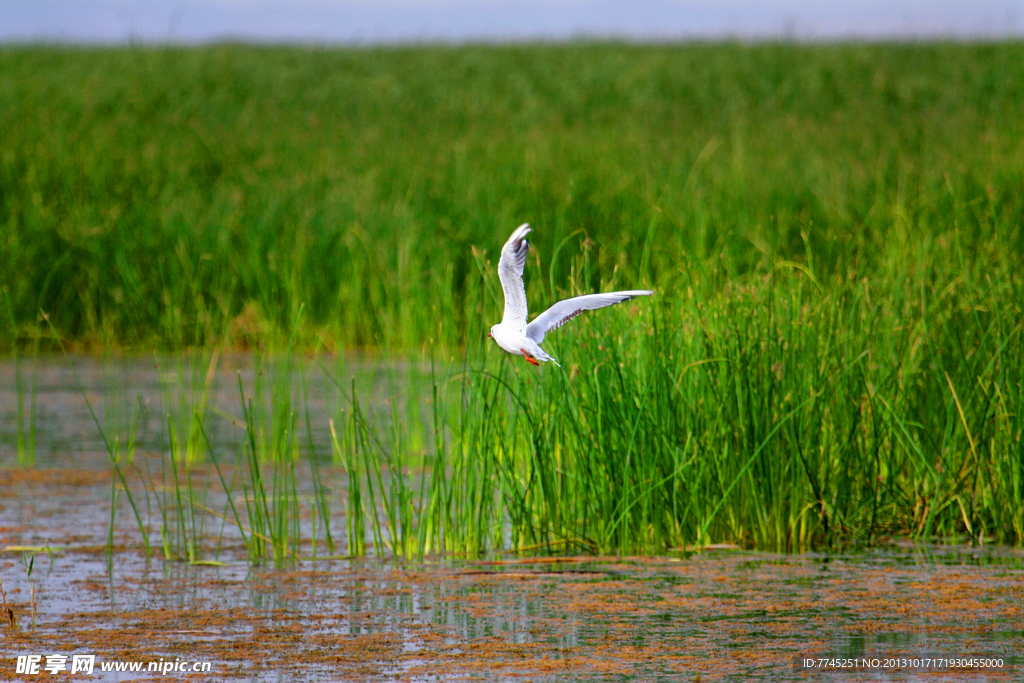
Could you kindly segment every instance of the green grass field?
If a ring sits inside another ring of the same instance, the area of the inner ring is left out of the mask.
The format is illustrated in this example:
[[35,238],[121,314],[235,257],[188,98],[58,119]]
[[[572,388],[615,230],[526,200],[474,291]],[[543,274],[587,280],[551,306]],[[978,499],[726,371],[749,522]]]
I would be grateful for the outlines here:
[[[73,348],[177,351],[254,345],[461,359],[434,379],[433,449],[402,449],[399,427],[361,424],[356,410],[336,444],[357,478],[382,464],[395,475],[434,459],[432,489],[412,496],[413,484],[392,477],[390,511],[408,539],[391,546],[397,552],[568,544],[596,550],[649,551],[724,540],[783,551],[894,535],[1024,541],[1024,44],[651,45],[585,44],[553,45],[319,49],[226,45],[197,48],[113,48],[8,47],[0,50],[0,266],[4,304],[1,349],[56,349],[55,336]],[[494,261],[509,232],[522,221],[535,226],[526,284],[536,311],[565,295],[610,288],[653,288],[658,295],[577,321],[545,342],[566,367],[534,369],[504,357],[483,338],[502,312]]]
[[331,50],[245,47],[99,49],[19,46],[0,50],[0,269],[8,316],[0,342],[7,350],[49,330],[38,318],[43,310],[60,334],[82,345],[178,349],[219,339],[286,338],[299,305],[305,304],[304,344],[320,339],[331,348],[419,349],[430,342],[459,348],[479,316],[494,317],[494,301],[481,301],[474,247],[494,257],[512,227],[531,222],[541,267],[530,283],[532,299],[568,293],[572,260],[589,244],[593,269],[578,287],[651,286],[668,299],[714,299],[728,286],[762,289],[780,279],[807,277],[829,294],[857,280],[903,302],[923,293],[938,296],[961,275],[1008,287],[1024,245],[1024,44],[984,45],[706,45],[653,47],[598,45]]

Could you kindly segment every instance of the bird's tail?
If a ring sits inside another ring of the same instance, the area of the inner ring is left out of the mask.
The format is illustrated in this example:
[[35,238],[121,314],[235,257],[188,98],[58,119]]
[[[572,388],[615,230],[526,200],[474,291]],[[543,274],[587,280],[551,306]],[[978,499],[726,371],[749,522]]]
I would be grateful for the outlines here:
[[538,346],[536,350],[535,357],[539,360],[547,362],[549,361],[554,363],[556,366],[561,367],[557,360],[553,357],[546,353],[543,349]]

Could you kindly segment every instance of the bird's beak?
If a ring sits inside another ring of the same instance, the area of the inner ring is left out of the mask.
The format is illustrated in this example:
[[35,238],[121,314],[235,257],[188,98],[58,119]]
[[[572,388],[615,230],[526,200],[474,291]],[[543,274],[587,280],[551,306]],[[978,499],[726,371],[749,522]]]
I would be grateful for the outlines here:
[[489,332],[487,336],[490,338],[492,338],[492,334]]

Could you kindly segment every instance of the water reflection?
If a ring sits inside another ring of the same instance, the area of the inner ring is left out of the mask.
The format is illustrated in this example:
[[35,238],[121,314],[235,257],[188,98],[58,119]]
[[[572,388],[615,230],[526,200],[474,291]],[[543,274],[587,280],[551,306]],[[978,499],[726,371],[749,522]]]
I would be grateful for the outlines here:
[[[219,678],[237,678],[225,666],[243,656],[250,663],[241,678],[255,681],[298,675],[309,681],[357,676],[364,680],[439,679],[458,674],[493,680],[561,678],[570,673],[580,679],[672,677],[699,672],[704,679],[796,680],[791,664],[798,656],[908,657],[939,653],[960,656],[1000,656],[1016,666],[1024,641],[1024,617],[1018,607],[1024,579],[1021,551],[985,549],[985,564],[951,562],[977,553],[932,547],[929,552],[950,561],[931,565],[900,561],[908,552],[897,548],[831,558],[826,568],[813,556],[778,557],[735,551],[713,552],[680,560],[613,558],[480,565],[468,561],[410,565],[365,561],[321,561],[281,569],[251,568],[241,559],[219,568],[147,561],[134,552],[117,553],[110,570],[102,554],[65,550],[27,576],[24,565],[4,564],[4,586],[23,623],[22,644],[69,641],[61,634],[76,633],[78,645],[113,657],[118,648],[100,637],[113,631],[145,636],[147,652],[177,653],[220,662]],[[898,680],[933,680],[926,671]],[[28,619],[30,586],[34,593],[35,615]]]
[[[373,412],[370,417],[375,424],[389,424],[391,417],[389,399],[425,401],[411,382],[423,372],[400,365],[329,359],[304,360],[289,364],[269,359],[256,368],[257,359],[247,355],[220,356],[210,374],[210,356],[100,359],[85,357],[66,358],[58,357],[0,361],[0,467],[18,462],[19,429],[25,441],[31,431],[35,441],[35,463],[41,467],[57,467],[101,465],[106,456],[106,438],[123,446],[134,432],[136,450],[152,453],[169,452],[171,427],[188,428],[197,412],[204,419],[203,451],[208,443],[216,455],[233,462],[244,441],[243,403],[261,395],[267,413],[276,407],[286,407],[295,413],[296,425],[304,425],[307,418],[315,428],[309,436],[303,432],[300,447],[328,460],[332,452],[328,423],[350,405],[345,397],[352,377],[357,377],[360,396]],[[288,393],[288,401],[280,401],[281,392]],[[34,418],[29,414],[34,403]]]

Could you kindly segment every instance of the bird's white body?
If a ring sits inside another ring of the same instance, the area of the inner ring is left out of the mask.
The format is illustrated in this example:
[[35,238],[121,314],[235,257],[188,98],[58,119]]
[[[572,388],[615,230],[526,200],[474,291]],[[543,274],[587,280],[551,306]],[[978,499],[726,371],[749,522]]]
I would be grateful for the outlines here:
[[551,361],[558,365],[557,361],[540,347],[547,332],[559,327],[586,310],[593,310],[629,300],[637,296],[646,296],[654,293],[649,290],[630,290],[579,296],[558,302],[527,324],[528,309],[522,276],[528,249],[528,240],[524,239],[531,229],[526,223],[514,231],[502,249],[498,267],[499,279],[503,288],[505,303],[502,321],[492,327],[489,336],[493,338],[500,348],[511,354],[524,356],[526,360],[536,365],[540,361]]
[[557,361],[546,353],[537,343],[525,335],[523,331],[500,323],[492,326],[490,335],[500,348],[511,354],[525,356],[527,360],[548,361]]

